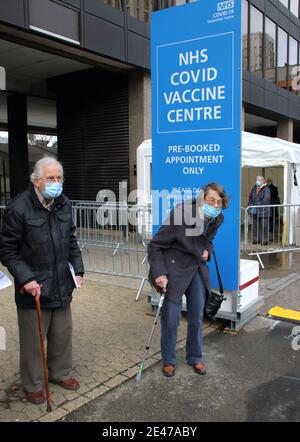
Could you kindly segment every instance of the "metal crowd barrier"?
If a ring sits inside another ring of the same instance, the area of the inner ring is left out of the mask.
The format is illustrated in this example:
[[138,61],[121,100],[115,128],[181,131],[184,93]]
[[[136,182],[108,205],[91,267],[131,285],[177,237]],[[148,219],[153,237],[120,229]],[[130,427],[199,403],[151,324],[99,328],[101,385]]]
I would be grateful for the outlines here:
[[147,249],[147,245],[151,237],[151,210],[150,206],[145,206],[129,205],[125,203],[119,203],[87,201],[72,201],[72,205],[73,217],[76,228],[76,234],[79,245],[81,249],[85,267],[87,271],[117,276],[136,278],[141,280],[139,288],[135,299],[138,300],[148,275]]
[[[86,271],[94,272],[116,276],[129,277],[142,280],[135,299],[138,300],[148,276],[147,246],[152,236],[152,217],[150,205],[131,205],[124,203],[98,202],[92,201],[79,201],[71,200],[72,206],[73,218],[76,228],[76,234],[79,246],[81,250]],[[0,206],[0,229],[2,226],[4,213],[6,206]]]
[[244,233],[244,251],[248,256],[256,255],[263,269],[264,267],[261,258],[262,255],[300,250],[300,205],[288,204],[283,204],[279,205],[271,205],[249,206],[243,210],[244,214]]
[[113,254],[115,255],[118,249],[125,244],[128,240],[127,205],[99,202],[77,201],[72,204],[73,217],[77,230],[78,241],[85,245],[97,245],[99,246],[113,248]]
[[[131,205],[124,203],[120,203],[93,201],[76,201],[72,200],[73,217],[76,228],[76,233],[79,245],[82,251],[85,267],[87,271],[117,276],[137,278],[141,281],[135,300],[138,300],[148,275],[147,246],[152,237],[152,220],[151,205]],[[242,209],[241,224],[244,253],[249,256],[256,255],[263,269],[262,255],[300,250],[300,205],[288,204],[277,205],[251,206]],[[0,228],[2,225],[5,207],[3,204],[0,208]]]

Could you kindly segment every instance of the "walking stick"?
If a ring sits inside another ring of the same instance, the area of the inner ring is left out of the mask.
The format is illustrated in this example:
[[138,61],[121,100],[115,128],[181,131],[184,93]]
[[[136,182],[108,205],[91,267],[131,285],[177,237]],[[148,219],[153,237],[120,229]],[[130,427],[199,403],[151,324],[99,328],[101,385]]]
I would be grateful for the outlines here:
[[164,288],[162,293],[160,293],[161,296],[159,302],[156,315],[153,323],[150,335],[145,348],[144,355],[143,359],[140,366],[135,378],[137,383],[141,381],[142,377],[142,374],[144,370],[144,365],[150,346],[156,325],[157,325],[159,315],[164,301],[166,288]]
[[46,393],[47,405],[47,410],[48,412],[52,411],[50,395],[48,380],[48,371],[46,363],[46,358],[45,347],[44,342],[45,342],[42,329],[42,322],[41,311],[40,302],[39,298],[35,298],[37,311],[38,321],[40,340],[41,351],[43,368],[44,380],[44,384]]

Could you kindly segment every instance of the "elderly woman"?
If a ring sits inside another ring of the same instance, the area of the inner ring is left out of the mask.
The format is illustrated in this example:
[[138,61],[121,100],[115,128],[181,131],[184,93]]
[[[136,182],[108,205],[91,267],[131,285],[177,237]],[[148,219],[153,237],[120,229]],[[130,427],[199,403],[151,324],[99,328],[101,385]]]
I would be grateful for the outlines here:
[[[199,206],[199,198],[190,200],[181,205],[176,206],[175,210],[171,212],[169,218],[160,228],[148,246],[148,257],[150,266],[149,281],[158,291],[165,291],[166,295],[161,314],[161,350],[163,361],[163,373],[167,378],[175,375],[177,330],[181,313],[182,295],[186,294],[187,304],[187,317],[188,323],[187,330],[186,357],[188,364],[192,366],[195,372],[202,375],[206,374],[206,369],[202,359],[202,328],[203,314],[206,296],[210,291],[209,272],[206,262],[212,254],[212,241],[224,218],[221,210],[227,207],[228,199],[222,186],[216,183],[211,183],[204,186],[202,194],[204,199]],[[204,226],[200,229],[197,220],[201,219],[204,212]],[[194,222],[190,223],[192,213]],[[177,222],[182,217],[182,223]],[[180,211],[182,216],[177,216]]]

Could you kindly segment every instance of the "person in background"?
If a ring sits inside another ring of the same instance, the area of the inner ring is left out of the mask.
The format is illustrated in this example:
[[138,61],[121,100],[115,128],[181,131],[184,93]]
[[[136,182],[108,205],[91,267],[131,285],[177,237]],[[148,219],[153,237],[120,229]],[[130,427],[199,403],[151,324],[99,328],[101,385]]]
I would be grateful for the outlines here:
[[[176,206],[148,245],[148,258],[150,266],[149,281],[158,291],[165,291],[165,299],[162,307],[161,322],[161,350],[163,362],[163,375],[167,377],[174,377],[176,362],[176,349],[177,331],[180,319],[182,300],[182,295],[186,294],[187,304],[187,316],[188,324],[187,328],[186,359],[188,364],[192,366],[195,372],[200,375],[206,374],[206,369],[202,357],[202,325],[205,302],[207,294],[210,293],[210,283],[209,270],[206,263],[211,257],[213,248],[212,241],[224,219],[223,210],[228,204],[228,197],[220,183],[211,183],[204,186],[202,194],[205,200],[199,204],[199,196]],[[204,229],[197,230],[197,217],[203,218],[204,212]],[[189,235],[190,228],[195,229],[195,235]],[[176,224],[177,219],[184,220]],[[192,216],[186,216],[189,212]]]
[[[263,245],[267,245],[269,241],[269,224],[270,208],[257,207],[259,208],[252,207],[254,208],[250,209],[253,216],[253,220],[252,224],[253,228],[253,237],[252,239],[254,244],[260,243]],[[255,185],[253,186],[249,195],[249,200],[248,205],[251,206],[271,205],[271,193],[267,185],[263,176],[257,176]]]
[[19,332],[20,352],[20,369],[21,381],[28,401],[34,404],[40,404],[44,402],[42,366],[37,315],[35,308],[35,299],[40,298],[44,331],[44,335],[47,340],[47,363],[50,381],[68,390],[77,390],[80,386],[78,381],[71,376],[72,364],[72,319],[70,305],[75,284],[68,266],[70,262],[74,269],[77,286],[82,287],[84,269],[82,259],[75,235],[75,226],[72,219],[72,210],[70,201],[62,194],[63,182],[63,166],[53,157],[44,157],[35,164],[28,189],[18,195],[11,201],[6,210],[0,235],[0,259],[14,277]]
[[268,177],[266,183],[267,181],[267,185],[270,191],[270,204],[280,204],[280,200],[278,192],[278,187],[276,187],[273,183],[273,182],[272,178]]
[[[278,192],[278,187],[276,187],[273,183],[273,181],[271,177],[267,178],[267,184],[271,194],[270,205],[275,205],[280,204],[280,200]],[[273,233],[274,236],[275,232],[275,225],[277,221],[278,223],[278,209],[279,208],[275,207],[270,209],[270,216],[269,221],[270,219],[269,226],[269,231]]]

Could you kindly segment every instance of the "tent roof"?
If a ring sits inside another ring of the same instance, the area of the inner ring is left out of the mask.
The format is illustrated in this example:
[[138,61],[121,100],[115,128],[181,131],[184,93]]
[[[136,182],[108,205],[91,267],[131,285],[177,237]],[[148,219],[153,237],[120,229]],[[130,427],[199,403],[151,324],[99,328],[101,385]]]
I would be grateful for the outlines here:
[[300,163],[300,145],[298,144],[289,142],[278,138],[274,138],[255,134],[248,132],[242,132],[242,167],[269,167],[282,165],[286,162],[293,163]]
[[[243,131],[242,134],[242,167],[266,167],[281,166],[285,164],[286,162],[300,164],[300,144],[293,143],[280,139],[251,133]],[[144,150],[151,149],[151,139],[143,142],[139,147],[139,149]]]

